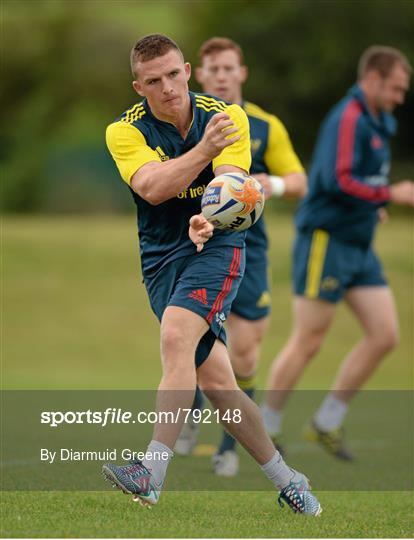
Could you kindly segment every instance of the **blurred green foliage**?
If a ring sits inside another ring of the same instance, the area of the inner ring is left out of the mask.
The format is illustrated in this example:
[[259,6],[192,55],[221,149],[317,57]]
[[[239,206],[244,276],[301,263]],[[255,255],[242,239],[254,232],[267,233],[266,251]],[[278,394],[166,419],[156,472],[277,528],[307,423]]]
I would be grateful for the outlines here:
[[[354,82],[357,61],[363,49],[375,42],[400,47],[412,61],[414,57],[414,2],[410,0],[321,1],[317,0],[253,1],[246,0],[186,2],[182,1],[66,0],[3,0],[2,22],[3,84],[0,91],[2,129],[0,135],[0,157],[3,174],[2,208],[9,211],[69,212],[114,211],[131,207],[130,197],[106,151],[104,140],[105,126],[138,99],[131,86],[129,51],[138,38],[152,32],[166,33],[178,41],[188,59],[195,65],[200,43],[214,35],[226,35],[238,41],[243,47],[250,74],[245,90],[246,97],[280,116],[288,127],[295,145],[305,164],[309,162],[318,127],[326,112]],[[393,147],[399,176],[411,176],[414,168],[412,126],[414,122],[414,95],[409,94],[405,106],[396,112],[401,126]]]

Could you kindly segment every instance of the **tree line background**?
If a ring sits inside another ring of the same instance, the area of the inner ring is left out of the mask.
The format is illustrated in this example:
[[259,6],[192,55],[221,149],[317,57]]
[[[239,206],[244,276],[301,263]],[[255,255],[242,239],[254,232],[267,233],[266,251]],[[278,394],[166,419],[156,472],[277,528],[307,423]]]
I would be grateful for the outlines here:
[[[177,41],[193,67],[197,62],[197,50],[203,41],[215,35],[229,36],[241,44],[250,73],[245,89],[245,97],[279,116],[288,128],[296,149],[304,164],[308,166],[320,122],[328,110],[355,81],[358,57],[366,47],[375,43],[400,47],[414,63],[414,0],[294,0],[252,1],[248,0],[187,2],[183,1],[65,0],[3,0],[2,21],[2,64],[0,156],[3,175],[2,210],[10,212],[95,212],[132,210],[129,193],[121,181],[105,146],[105,127],[139,98],[132,90],[128,51],[141,36],[155,32],[165,33]],[[414,99],[411,91],[404,106],[397,110],[399,132],[393,143],[392,178],[414,178]],[[193,79],[189,88],[200,90]]]

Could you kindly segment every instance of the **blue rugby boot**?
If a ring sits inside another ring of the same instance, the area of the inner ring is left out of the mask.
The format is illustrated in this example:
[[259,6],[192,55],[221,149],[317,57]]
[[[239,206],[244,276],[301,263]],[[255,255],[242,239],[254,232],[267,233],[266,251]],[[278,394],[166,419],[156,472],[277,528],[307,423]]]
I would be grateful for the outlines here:
[[318,500],[311,492],[311,487],[307,478],[303,474],[292,469],[292,473],[293,473],[291,481],[279,494],[278,501],[280,507],[284,507],[284,501],[295,513],[299,513],[307,515],[318,516],[322,513],[322,508]]
[[104,476],[113,486],[121,490],[126,494],[132,494],[134,501],[138,502],[143,506],[149,508],[158,502],[162,487],[162,482],[159,486],[153,478],[150,471],[144,466],[140,460],[131,460],[128,465],[118,466],[110,463],[103,465],[102,472]]

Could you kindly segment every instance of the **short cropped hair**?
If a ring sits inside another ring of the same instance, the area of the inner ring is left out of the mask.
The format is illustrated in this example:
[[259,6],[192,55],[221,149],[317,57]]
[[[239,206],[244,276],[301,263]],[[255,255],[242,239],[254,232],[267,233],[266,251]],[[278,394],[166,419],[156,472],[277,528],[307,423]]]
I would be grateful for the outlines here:
[[360,59],[358,65],[358,80],[362,79],[368,72],[375,71],[379,73],[382,78],[387,78],[397,63],[411,76],[412,68],[406,56],[400,50],[386,46],[374,45],[365,50]]
[[146,62],[158,57],[163,56],[171,50],[176,50],[183,58],[183,55],[179,47],[173,40],[166,36],[161,34],[152,34],[144,37],[139,40],[132,49],[130,56],[131,68],[133,76],[136,77],[136,72],[135,67],[137,62]]
[[228,50],[232,50],[236,52],[239,58],[240,64],[244,66],[244,57],[243,52],[239,44],[229,38],[223,37],[213,37],[202,44],[199,51],[198,55],[201,63],[205,56]]

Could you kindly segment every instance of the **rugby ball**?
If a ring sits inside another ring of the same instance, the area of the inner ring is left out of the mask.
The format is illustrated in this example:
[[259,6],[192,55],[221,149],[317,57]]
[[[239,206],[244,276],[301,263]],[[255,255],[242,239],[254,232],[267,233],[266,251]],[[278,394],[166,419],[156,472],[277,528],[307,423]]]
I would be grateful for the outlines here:
[[247,229],[255,223],[256,223],[263,211],[265,198],[263,188],[257,180],[247,175],[239,173],[225,173],[215,178],[208,184],[202,197],[201,206],[202,213],[206,219],[218,229],[225,230],[242,231]]

